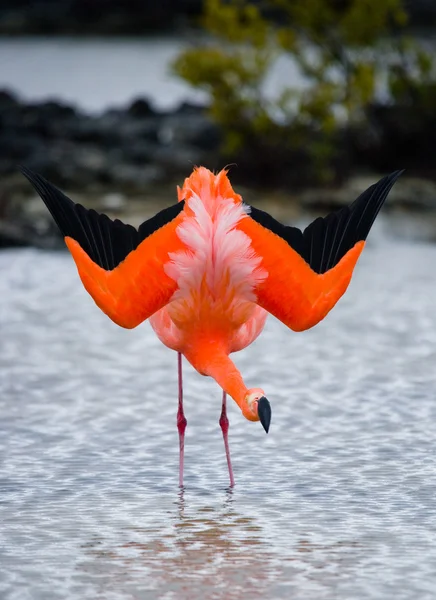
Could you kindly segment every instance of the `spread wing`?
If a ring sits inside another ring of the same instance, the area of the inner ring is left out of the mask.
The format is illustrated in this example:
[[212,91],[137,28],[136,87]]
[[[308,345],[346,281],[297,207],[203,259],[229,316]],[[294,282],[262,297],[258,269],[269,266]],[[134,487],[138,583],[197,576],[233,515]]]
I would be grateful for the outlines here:
[[23,167],[21,171],[28,178],[48,208],[61,232],[77,266],[82,283],[101,310],[117,324],[126,328],[135,327],[167,304],[177,287],[176,283],[165,274],[164,266],[169,260],[168,254],[184,247],[176,233],[176,228],[183,217],[184,201],[161,211],[140,225],[138,229],[88,209],[75,203],[42,177]]
[[402,171],[396,171],[368,188],[349,206],[314,221],[303,231],[295,227],[285,226],[263,211],[251,207],[250,217],[241,220],[238,225],[252,240],[252,247],[258,256],[262,257],[261,265],[268,273],[267,278],[256,287],[258,304],[295,331],[302,331],[311,328],[326,316],[346,290],[370,229],[389,192]]

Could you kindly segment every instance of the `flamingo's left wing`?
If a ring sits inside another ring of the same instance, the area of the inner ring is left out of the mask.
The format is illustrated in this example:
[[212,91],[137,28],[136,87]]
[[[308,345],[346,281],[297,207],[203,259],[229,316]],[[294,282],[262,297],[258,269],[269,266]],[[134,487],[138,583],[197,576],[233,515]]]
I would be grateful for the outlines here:
[[249,217],[238,222],[238,228],[246,233],[251,239],[251,245],[256,254],[262,258],[261,267],[269,274],[256,288],[258,304],[296,332],[311,328],[326,316],[346,290],[370,229],[389,192],[402,171],[397,171],[385,177],[362,193],[351,205],[312,222],[303,232],[296,227],[284,226],[267,213],[252,207]]
[[105,215],[76,204],[45,179],[22,166],[21,171],[31,182],[51,213],[63,236],[76,264],[82,283],[101,310],[120,326],[127,328],[134,328],[168,303],[177,288],[177,283],[166,274],[165,265],[170,261],[169,254],[185,247],[175,232],[183,217],[183,201],[161,211],[140,225],[138,229],[117,219],[113,221]]

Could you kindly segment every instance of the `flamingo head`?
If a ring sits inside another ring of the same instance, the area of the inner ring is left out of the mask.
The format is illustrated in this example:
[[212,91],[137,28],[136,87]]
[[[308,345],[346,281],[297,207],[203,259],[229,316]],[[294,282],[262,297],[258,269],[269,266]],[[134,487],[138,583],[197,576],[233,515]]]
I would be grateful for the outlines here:
[[255,421],[261,420],[260,421],[267,434],[268,433],[271,420],[271,407],[269,402],[265,396],[263,390],[259,388],[251,388],[245,396],[245,406],[243,410],[243,414],[248,420]]

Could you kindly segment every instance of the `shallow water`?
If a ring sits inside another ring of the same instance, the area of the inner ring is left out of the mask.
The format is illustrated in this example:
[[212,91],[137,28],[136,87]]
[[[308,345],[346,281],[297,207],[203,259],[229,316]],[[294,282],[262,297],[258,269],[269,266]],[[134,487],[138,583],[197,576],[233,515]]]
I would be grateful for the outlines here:
[[371,237],[346,296],[324,322],[309,332],[294,334],[272,318],[255,344],[235,358],[249,386],[263,386],[272,403],[274,417],[268,437],[259,424],[245,421],[234,404],[230,405],[230,440],[236,479],[234,491],[227,489],[227,470],[219,425],[220,393],[217,386],[185,365],[185,405],[188,420],[184,492],[177,488],[176,355],[159,344],[148,324],[131,331],[118,328],[99,312],[81,286],[69,255],[26,250],[0,252],[0,564],[0,597],[5,600],[257,599],[329,600],[432,599],[436,596],[436,306],[436,246],[388,241],[378,228]]
[[[17,92],[27,100],[45,100],[49,98],[66,101],[90,112],[99,112],[109,107],[125,105],[138,96],[147,96],[157,108],[164,109],[173,108],[183,101],[206,102],[209,95],[191,87],[172,73],[171,64],[183,48],[188,46],[188,42],[176,37],[128,38],[116,38],[20,37],[14,38],[0,37],[0,88],[7,87]],[[275,97],[283,90],[284,84],[303,87],[305,83],[294,62],[287,57],[281,56],[266,79],[264,90],[267,97]]]
[[32,38],[0,38],[0,87],[9,87],[28,100],[45,100],[49,98],[66,101],[89,111],[101,111],[110,106],[124,105],[137,96],[148,95],[159,108],[172,108],[182,100],[200,100],[205,97],[190,89],[185,83],[171,75],[170,64],[181,50],[182,44],[176,39],[156,38],[139,40],[131,39]]

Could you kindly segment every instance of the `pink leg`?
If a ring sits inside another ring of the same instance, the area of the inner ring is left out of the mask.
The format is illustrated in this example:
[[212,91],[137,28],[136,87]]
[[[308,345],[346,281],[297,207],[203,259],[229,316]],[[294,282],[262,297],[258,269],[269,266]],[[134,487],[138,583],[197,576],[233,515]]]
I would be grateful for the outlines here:
[[178,384],[179,392],[178,401],[177,424],[179,435],[179,446],[180,450],[179,457],[179,486],[183,488],[184,455],[184,445],[185,431],[187,423],[183,409],[183,396],[182,373],[182,357],[181,353],[178,353]]
[[231,462],[229,446],[228,439],[228,435],[229,423],[226,412],[226,392],[223,391],[222,406],[222,410],[219,422],[222,430],[225,448],[228,467],[230,480],[230,487],[233,487],[235,483],[234,479],[232,466]]

